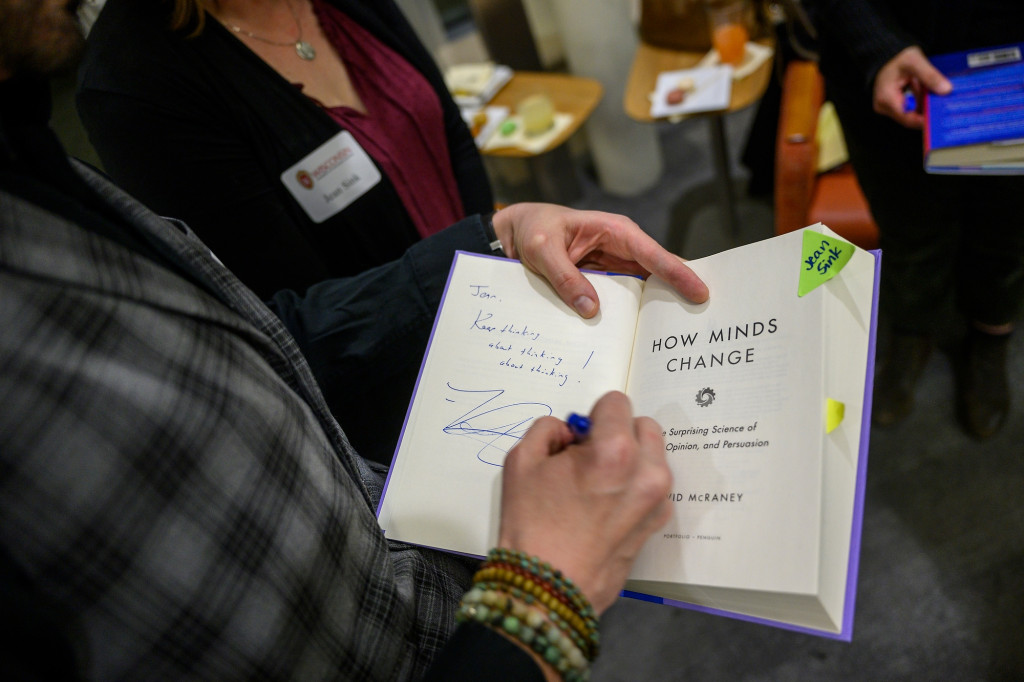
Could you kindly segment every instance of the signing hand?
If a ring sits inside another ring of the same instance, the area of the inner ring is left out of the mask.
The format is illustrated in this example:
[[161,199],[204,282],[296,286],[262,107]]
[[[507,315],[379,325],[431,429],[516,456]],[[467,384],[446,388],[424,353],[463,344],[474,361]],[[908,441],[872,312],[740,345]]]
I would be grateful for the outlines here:
[[661,429],[651,418],[633,418],[629,401],[622,393],[612,392],[601,398],[592,410],[590,436],[581,444],[572,444],[572,435],[565,423],[552,417],[540,418],[508,455],[503,472],[499,546],[522,551],[548,562],[574,581],[599,614],[615,601],[643,544],[651,534],[666,523],[672,511],[668,497],[673,479],[665,458]]
[[907,128],[920,129],[925,125],[923,115],[916,111],[904,112],[904,90],[912,90],[918,102],[922,102],[925,93],[929,91],[941,95],[948,94],[952,89],[952,84],[930,62],[919,47],[913,46],[901,51],[881,68],[875,78],[873,92],[873,107],[876,112],[891,118]]
[[706,285],[680,259],[663,248],[634,222],[623,216],[594,211],[578,211],[550,204],[523,203],[509,206],[497,212],[493,217],[494,227],[506,253],[550,281],[561,298],[584,318],[591,318],[598,312],[599,303],[596,292],[578,268],[618,272],[646,276],[653,273],[665,280],[689,300],[698,303],[707,300],[709,294]]

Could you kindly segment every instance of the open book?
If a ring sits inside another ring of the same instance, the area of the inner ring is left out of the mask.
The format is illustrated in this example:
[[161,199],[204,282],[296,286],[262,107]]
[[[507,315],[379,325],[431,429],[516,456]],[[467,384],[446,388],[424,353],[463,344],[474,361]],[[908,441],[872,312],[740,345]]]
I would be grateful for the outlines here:
[[652,416],[663,427],[667,458],[674,474],[674,517],[645,546],[631,575],[625,595],[710,611],[847,640],[851,635],[866,464],[879,255],[845,243],[820,224],[688,263],[710,287],[711,300],[699,305],[686,302],[660,279],[588,273],[602,303],[598,317],[584,321],[557,297],[550,285],[515,261],[463,253],[456,257],[377,515],[388,538],[480,557],[497,542],[501,466],[506,454],[539,416],[587,412],[600,396],[613,388],[628,393],[636,414]]

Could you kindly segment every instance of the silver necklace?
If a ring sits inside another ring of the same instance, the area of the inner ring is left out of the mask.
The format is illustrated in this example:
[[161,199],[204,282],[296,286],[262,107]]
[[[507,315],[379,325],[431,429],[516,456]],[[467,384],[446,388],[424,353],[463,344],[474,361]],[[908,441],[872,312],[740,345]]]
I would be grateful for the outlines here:
[[290,2],[288,2],[288,7],[296,23],[298,30],[298,36],[296,40],[284,42],[273,41],[258,35],[233,24],[226,23],[227,27],[237,34],[241,33],[253,39],[275,46],[293,46],[298,56],[303,60],[310,61],[316,57],[316,52],[313,46],[309,42],[302,39],[302,28],[301,23]]

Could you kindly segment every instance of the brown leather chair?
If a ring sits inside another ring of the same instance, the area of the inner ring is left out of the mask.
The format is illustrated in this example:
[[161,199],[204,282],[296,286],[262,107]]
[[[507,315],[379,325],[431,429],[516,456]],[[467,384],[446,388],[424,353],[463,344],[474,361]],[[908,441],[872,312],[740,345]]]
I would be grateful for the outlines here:
[[824,83],[815,63],[807,61],[791,61],[787,67],[784,80],[778,133],[776,143],[775,178],[775,233],[783,234],[820,221],[844,238],[863,248],[873,249],[878,247],[878,230],[852,168],[849,163],[820,175],[816,168],[818,148],[815,138],[819,110],[824,100]]

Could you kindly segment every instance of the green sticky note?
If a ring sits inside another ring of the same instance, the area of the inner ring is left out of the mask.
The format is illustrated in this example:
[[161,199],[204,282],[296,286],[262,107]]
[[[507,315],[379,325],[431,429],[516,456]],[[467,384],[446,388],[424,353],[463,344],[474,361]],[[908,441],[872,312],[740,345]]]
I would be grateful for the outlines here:
[[843,420],[845,412],[845,407],[844,403],[835,400],[831,398],[826,398],[826,432],[831,433]]
[[837,275],[851,258],[855,249],[853,245],[840,239],[810,230],[804,230],[803,237],[801,268],[798,289],[798,296],[803,296]]

